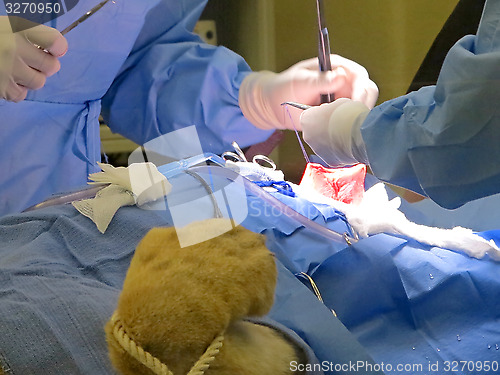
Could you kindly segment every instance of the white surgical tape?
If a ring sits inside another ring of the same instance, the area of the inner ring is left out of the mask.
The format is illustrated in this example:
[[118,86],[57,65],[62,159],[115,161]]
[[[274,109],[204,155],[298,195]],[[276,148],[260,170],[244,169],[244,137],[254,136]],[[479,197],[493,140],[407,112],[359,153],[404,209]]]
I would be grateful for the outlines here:
[[127,167],[115,167],[111,165],[99,163],[102,172],[95,173],[90,175],[88,179],[93,180],[88,184],[111,184],[97,193],[96,198],[73,202],[73,205],[80,213],[89,218],[94,222],[101,233],[104,233],[115,214],[120,207],[136,204],[140,207],[145,204],[164,197],[171,191],[172,187],[166,178],[159,172],[154,164],[150,163],[134,163]]
[[230,160],[226,160],[226,167],[236,172],[252,181],[284,181],[284,175],[282,171],[267,167],[262,166],[254,162],[234,162]]

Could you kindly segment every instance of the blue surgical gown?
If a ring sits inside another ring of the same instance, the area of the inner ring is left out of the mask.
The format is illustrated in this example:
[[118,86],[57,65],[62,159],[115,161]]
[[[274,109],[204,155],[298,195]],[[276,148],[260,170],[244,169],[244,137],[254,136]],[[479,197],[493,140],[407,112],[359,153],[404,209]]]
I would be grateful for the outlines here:
[[[238,105],[239,85],[251,69],[241,57],[223,47],[214,47],[203,43],[200,38],[191,32],[205,5],[207,0],[122,0],[110,2],[95,14],[66,35],[69,45],[68,53],[60,59],[61,69],[56,75],[49,78],[43,90],[29,92],[27,99],[19,104],[0,100],[0,150],[0,215],[17,212],[41,201],[56,192],[69,190],[86,184],[88,174],[97,171],[101,153],[98,116],[102,112],[111,129],[141,144],[159,136],[183,127],[195,125],[204,151],[218,153],[227,150],[233,140],[244,146],[265,140],[271,132],[254,128],[243,116]],[[45,24],[62,30],[102,0],[81,0],[65,14]],[[0,3],[0,15],[6,15],[4,4]]]
[[498,144],[500,137],[500,34],[500,0],[487,0],[477,34],[464,37],[451,48],[443,64],[436,86],[429,86],[379,105],[370,112],[361,129],[371,167],[375,175],[382,180],[407,188],[427,196],[444,208],[456,208],[467,202],[500,192],[500,148]]

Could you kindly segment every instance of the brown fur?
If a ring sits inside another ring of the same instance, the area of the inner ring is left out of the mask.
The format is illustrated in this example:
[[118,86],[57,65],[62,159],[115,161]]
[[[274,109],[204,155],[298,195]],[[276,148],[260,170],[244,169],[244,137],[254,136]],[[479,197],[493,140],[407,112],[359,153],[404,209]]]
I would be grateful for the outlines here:
[[[266,249],[262,236],[239,227],[210,240],[181,249],[174,228],[159,228],[151,230],[140,243],[132,260],[118,304],[117,310],[128,330],[128,334],[146,350],[166,364],[175,375],[185,375],[217,335],[226,330],[223,347],[208,371],[206,375],[280,375],[291,374],[290,362],[296,359],[295,348],[270,328],[242,321],[245,316],[264,315],[272,306],[277,273],[273,255]],[[106,328],[111,361],[123,375],[152,374],[149,370],[137,362],[121,349],[110,333],[110,322]],[[220,225],[227,225],[227,220],[213,219],[189,225],[187,231],[196,234],[201,232],[216,233]]]

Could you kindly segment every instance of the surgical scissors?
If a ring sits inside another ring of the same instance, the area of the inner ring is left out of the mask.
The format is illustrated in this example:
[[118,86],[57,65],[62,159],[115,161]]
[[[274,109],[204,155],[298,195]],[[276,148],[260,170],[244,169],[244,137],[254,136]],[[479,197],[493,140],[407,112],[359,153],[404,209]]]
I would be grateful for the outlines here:
[[[224,160],[228,161],[239,162],[249,162],[241,149],[237,143],[233,140],[232,145],[235,150],[235,152],[228,151],[223,153],[221,156]],[[258,161],[262,161],[270,165],[270,167],[273,171],[276,170],[276,165],[273,160],[268,157],[264,155],[255,155],[252,160],[252,163],[262,166]]]
[[[317,8],[317,13],[319,36],[319,54],[318,54],[320,69],[322,71],[328,71],[332,70],[331,62],[330,57],[330,47],[328,30],[326,26],[324,11],[323,0],[316,0]],[[321,94],[321,103],[328,103],[334,101],[334,96],[331,92],[327,94]]]

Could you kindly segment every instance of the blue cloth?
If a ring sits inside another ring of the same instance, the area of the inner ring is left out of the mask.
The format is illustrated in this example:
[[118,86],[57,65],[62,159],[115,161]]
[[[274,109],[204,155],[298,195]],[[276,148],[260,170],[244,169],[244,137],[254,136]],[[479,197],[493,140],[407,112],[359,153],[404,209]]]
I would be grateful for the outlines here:
[[[103,327],[114,311],[122,284],[136,245],[149,229],[155,226],[171,226],[170,215],[131,207],[122,208],[114,219],[113,224],[104,235],[98,234],[94,224],[74,210],[71,205],[53,207],[28,214],[6,216],[0,220],[0,235],[2,242],[0,249],[0,338],[0,363],[9,373],[27,375],[43,373],[49,375],[69,374],[110,375],[115,373],[109,362]],[[304,350],[313,365],[320,366],[312,349],[295,332],[268,317],[264,322],[280,331]],[[307,374],[323,375],[322,371],[313,370]],[[293,284],[285,283],[286,290]],[[281,266],[280,273],[286,272]]]
[[[409,209],[420,213],[427,218],[419,223],[444,228],[452,228],[457,226],[461,226],[477,232],[498,229],[500,221],[500,194],[496,194],[471,201],[456,209],[452,210],[445,209],[429,199],[422,200],[422,201],[407,205]],[[401,210],[406,213],[410,211]]]
[[436,86],[430,86],[386,102],[373,109],[368,116],[361,129],[371,167],[375,175],[382,180],[413,190],[429,197],[441,206],[447,208],[456,208],[469,201],[500,192],[500,149],[497,144],[500,137],[500,114],[498,81],[500,77],[500,1],[490,0],[486,4],[477,34],[464,37],[451,48],[445,60]]
[[[122,134],[140,144],[177,129],[195,124],[204,151],[220,153],[229,149],[232,141],[236,141],[243,147],[265,140],[272,132],[256,129],[243,116],[238,105],[239,84],[251,70],[242,58],[225,48],[209,46],[191,32],[207,0],[121,0],[107,4],[95,14],[66,35],[69,45],[68,53],[60,59],[61,71],[49,78],[43,89],[29,93],[26,100],[18,104],[0,101],[0,146],[2,153],[0,160],[0,215],[21,211],[57,192],[70,190],[86,184],[88,174],[99,171],[96,162],[100,160],[99,115],[101,111],[112,130]],[[45,25],[62,30],[102,0],[80,0],[70,11]],[[0,15],[6,15],[4,2],[0,2]]]
[[[7,215],[0,219],[0,315],[0,363],[13,374],[99,374],[114,374],[108,358],[103,328],[113,311],[136,245],[149,229],[156,226],[172,226],[173,220],[169,210],[154,210],[125,207],[120,209],[104,235],[99,233],[93,223],[69,205],[61,205],[15,215]],[[335,340],[337,325],[327,322],[333,315],[278,261],[279,281],[273,313],[265,320],[305,350],[314,367],[307,373],[320,375],[334,372],[323,371],[319,361],[334,360],[334,354],[345,352],[344,343]],[[194,179],[186,174],[170,180],[175,185],[171,195],[188,196],[188,200],[207,191]],[[249,199],[249,223],[257,229],[274,228],[275,216],[266,216],[262,201]],[[309,320],[310,314],[291,314],[287,309],[306,301],[311,305],[310,312],[327,320],[320,326]],[[328,338],[329,347],[319,348],[324,342],[320,337],[327,337],[329,332],[333,333]],[[169,201],[170,206],[184,203],[185,199]],[[214,211],[211,206],[207,211],[209,218]],[[315,357],[316,348],[321,353],[320,359]],[[290,220],[287,228],[293,228]],[[202,204],[196,204],[203,211]]]
[[[448,250],[424,246],[411,240],[383,234],[364,239],[352,246],[317,235],[312,226],[301,226],[293,216],[284,214],[280,208],[249,193],[246,201],[232,199],[234,185],[217,185],[217,175],[208,180],[218,192],[223,187],[226,195],[217,197],[220,208],[224,202],[246,206],[245,228],[266,234],[268,247],[277,256],[279,273],[274,305],[268,318],[293,331],[315,356],[321,366],[316,374],[374,374],[379,372],[438,375],[443,373],[471,375],[482,371],[466,370],[447,371],[445,366],[455,367],[454,361],[499,362],[496,346],[500,341],[500,265],[487,258],[478,260]],[[106,355],[103,327],[114,309],[135,246],[151,227],[173,224],[176,204],[186,211],[196,211],[199,219],[213,215],[213,203],[202,185],[190,175],[182,174],[171,179],[173,189],[168,200],[169,210],[157,210],[126,207],[120,209],[104,235],[99,233],[92,222],[67,205],[0,218],[0,360],[16,374],[61,374],[113,374]],[[341,233],[348,230],[343,218],[328,206],[311,204],[307,200],[274,194],[277,198],[315,222]],[[342,322],[367,351],[359,362],[353,359],[358,353],[348,350],[341,336],[345,329],[328,309],[334,309]],[[308,289],[312,287],[307,279],[300,277],[300,271],[310,275],[322,294],[324,304]],[[500,230],[482,233],[485,238],[500,241]],[[411,370],[402,370],[397,366],[413,366]]]
[[[364,347],[378,365],[386,364],[383,369],[386,373],[438,375],[444,373],[457,374],[497,373],[499,368],[500,314],[500,265],[487,258],[479,260],[449,250],[423,245],[411,239],[381,234],[364,239],[350,246],[342,246],[312,233],[304,227],[288,235],[268,229],[264,231],[268,238],[268,246],[295,276],[304,271],[312,278],[320,292],[326,307],[335,310],[342,322]],[[309,303],[295,301],[287,310],[296,314],[308,314],[311,322],[323,321],[316,316],[317,311],[308,311]],[[323,217],[326,226],[339,228],[341,221],[335,214]],[[482,237],[500,242],[500,230],[481,233]],[[485,363],[494,364],[488,371],[481,370],[480,366]],[[316,331],[312,340],[327,340]],[[306,279],[302,279],[307,286],[312,287]],[[476,365],[472,365],[466,361],[473,361]],[[315,351],[319,358],[321,351]]]

